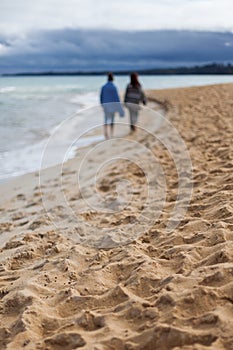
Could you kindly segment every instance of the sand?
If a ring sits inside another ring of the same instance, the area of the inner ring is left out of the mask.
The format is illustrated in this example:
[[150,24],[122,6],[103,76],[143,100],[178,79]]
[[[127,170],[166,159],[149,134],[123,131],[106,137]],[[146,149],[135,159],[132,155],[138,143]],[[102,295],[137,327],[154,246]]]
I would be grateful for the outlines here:
[[[111,140],[109,144],[101,148],[87,147],[77,154],[76,158],[65,163],[63,167],[54,167],[42,172],[42,183],[39,187],[39,173],[28,174],[1,186],[0,215],[0,349],[43,349],[128,350],[181,349],[185,350],[224,349],[233,349],[233,190],[233,154],[232,150],[233,128],[232,118],[233,104],[233,84],[153,91],[146,93],[165,110],[166,115],[179,132],[190,154],[193,172],[186,174],[182,167],[187,167],[182,150],[176,147],[175,135],[170,136],[171,153],[154,135],[163,140],[168,130],[159,122],[159,117],[141,116],[141,124],[147,131],[139,129],[136,135],[126,135],[125,130],[120,132],[123,138]],[[182,159],[181,165],[184,195],[186,200],[181,201],[180,222],[177,217],[173,220],[178,226],[168,233],[167,227],[177,196],[178,176],[171,151]],[[124,159],[116,159],[101,170],[97,183],[92,180],[98,166],[117,155]],[[77,171],[82,165],[81,190],[77,184]],[[150,203],[146,206],[148,184],[157,191],[150,192]],[[191,191],[190,182],[193,188],[191,201],[188,205],[188,197]],[[166,198],[163,197],[166,178]],[[88,155],[86,163],[83,155]],[[140,168],[142,164],[146,175]]]

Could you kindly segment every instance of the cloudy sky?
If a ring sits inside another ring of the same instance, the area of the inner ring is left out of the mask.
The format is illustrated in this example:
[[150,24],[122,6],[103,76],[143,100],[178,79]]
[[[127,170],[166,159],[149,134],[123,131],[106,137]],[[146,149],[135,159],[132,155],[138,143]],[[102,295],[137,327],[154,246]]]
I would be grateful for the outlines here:
[[186,64],[190,65],[211,62],[232,62],[233,56],[233,0],[104,0],[4,0],[0,0],[0,73],[9,72],[53,70],[126,69],[136,69],[150,67],[174,66]]

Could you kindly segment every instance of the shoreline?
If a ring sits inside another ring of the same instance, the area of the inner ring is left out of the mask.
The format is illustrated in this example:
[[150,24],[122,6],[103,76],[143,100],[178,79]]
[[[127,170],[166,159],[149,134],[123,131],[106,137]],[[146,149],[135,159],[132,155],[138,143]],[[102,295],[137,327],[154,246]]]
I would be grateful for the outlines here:
[[[11,206],[6,210],[13,211],[21,210],[19,209],[22,204],[21,200],[16,199],[31,197],[33,198],[32,194],[35,193],[37,198],[35,203],[33,199],[29,200],[30,204],[28,206],[33,208],[38,208],[47,215],[41,196],[41,192],[43,192],[43,187],[50,189],[50,187],[46,184],[54,182],[58,183],[63,181],[63,172],[65,175],[68,168],[68,174],[72,174],[72,180],[75,185],[76,180],[74,175],[77,173],[77,163],[79,166],[83,159],[83,151],[85,155],[102,142],[97,141],[75,149],[73,157],[66,159],[64,163],[60,163],[33,171],[22,175],[11,178],[7,181],[0,183],[0,212],[4,211],[4,206]],[[151,127],[156,129],[158,126],[157,121],[152,119],[157,112],[152,110],[152,115],[141,116],[141,120],[139,124],[142,128],[142,134],[130,135],[128,130],[129,126],[126,121],[120,122],[122,118],[118,118],[115,128],[115,134],[114,138],[109,140],[111,142],[119,141],[123,138],[123,142],[129,140],[137,142],[143,137],[143,128]],[[4,246],[5,241],[8,240],[16,234],[22,231],[20,226],[17,232],[8,233],[0,235],[0,248]],[[102,132],[102,128],[98,126],[94,128],[94,138]],[[48,226],[52,229],[56,229],[56,225],[54,226],[53,217],[51,222],[47,220]],[[15,198],[18,205],[12,207],[12,203],[15,202]],[[111,156],[111,150],[104,149],[104,152],[110,152],[110,158]],[[62,196],[62,195],[58,188],[57,196]],[[64,198],[61,198],[60,201],[65,203]],[[158,113],[163,113],[163,111],[158,109]],[[88,137],[89,132],[82,138]],[[151,102],[151,106],[154,106],[154,102]],[[128,114],[124,119],[128,119]],[[119,152],[124,153],[124,149]],[[73,239],[77,242],[77,237]],[[90,133],[93,134],[93,129]],[[55,207],[58,204],[54,203]]]
[[[166,131],[162,123],[158,133],[158,120],[152,119],[150,112],[142,122],[137,137],[130,135],[110,140],[110,144],[89,146],[74,158],[59,166],[43,170],[41,189],[38,185],[38,173],[24,175],[18,183],[0,185],[0,248],[1,308],[3,316],[0,326],[3,348],[32,350],[41,349],[55,350],[59,347],[106,350],[142,349],[228,349],[232,346],[233,312],[232,302],[233,270],[233,191],[232,113],[233,83],[207,86],[148,91],[149,98],[162,105],[169,120],[176,128],[187,146],[192,162],[192,197],[185,215],[171,233],[167,231],[167,225],[175,206],[181,179],[187,179],[187,174],[183,169],[180,178],[175,156],[183,154],[176,143],[172,144],[173,153],[160,142]],[[181,156],[181,168],[187,164]],[[180,201],[182,209],[188,203]],[[171,132],[170,141],[176,140]],[[77,172],[81,169],[81,176],[77,178]]]
[[[42,135],[47,135],[53,132],[54,125],[59,125],[61,120],[65,120],[60,115],[72,116],[73,112],[66,114],[64,109],[71,112],[77,103],[79,107],[88,103],[97,102],[97,97],[93,97],[93,93],[89,96],[85,94],[79,94],[81,85],[86,84],[90,89],[91,78],[86,80],[81,78],[81,83],[74,80],[64,79],[60,82],[59,77],[55,86],[48,78],[48,82],[44,77],[43,84],[29,79],[26,84],[16,83],[12,80],[12,86],[8,86],[7,82],[2,82],[3,90],[13,89],[15,92],[3,94],[3,101],[2,110],[4,119],[4,113],[8,108],[8,113],[12,114],[11,122],[6,124],[6,133],[2,135],[2,139],[1,146],[2,150],[1,169],[2,177],[6,178],[13,173],[18,175],[36,170],[39,166],[40,156],[43,140],[40,142]],[[144,77],[143,85],[148,88],[155,88],[156,86],[160,88],[172,86],[199,85],[230,80],[231,77],[227,78],[201,78],[197,78],[165,78],[153,78]],[[19,98],[23,92],[24,99],[27,94],[33,98],[27,107],[25,103],[21,101],[21,108],[25,108],[25,122],[26,128],[18,128],[17,123],[23,122],[19,113],[15,115],[9,104],[9,97],[12,102],[12,106],[17,105],[18,96]],[[42,99],[42,119],[41,123],[42,127],[38,129],[38,124],[35,116],[32,121],[30,116],[35,112],[36,117],[37,107],[39,107],[41,97]],[[52,99],[56,101],[61,93],[63,90],[63,98],[58,106],[54,103],[43,102],[44,97]],[[45,116],[47,107],[54,116],[54,122],[44,122],[49,119]],[[119,78],[117,82],[121,91],[125,86],[127,77],[123,78]],[[103,82],[98,77],[93,79],[94,89],[98,89]],[[13,124],[11,129],[11,124],[16,118],[16,128]],[[15,141],[11,134],[16,135],[18,140]],[[54,93],[47,93],[54,87]],[[41,88],[45,83],[46,89]],[[102,115],[98,121],[102,121]],[[34,138],[36,134],[38,138]],[[34,87],[31,91],[32,85]],[[28,147],[26,146],[31,143]]]
[[[94,145],[100,141],[101,143],[103,137],[102,132],[102,128],[101,121],[103,118],[102,114],[98,124],[97,120],[93,122],[93,125],[88,127],[95,129],[94,134],[91,131],[91,135],[88,131],[87,133],[84,132],[85,135],[78,138],[78,142],[76,142],[81,144],[72,146],[72,155],[67,159],[71,159],[75,157],[75,154],[84,148]],[[43,147],[43,152],[48,141],[55,133],[56,129],[61,127],[62,124],[67,120],[74,119],[76,115],[82,114],[89,110],[93,109],[93,106],[90,106],[75,113],[68,117],[62,122],[57,125],[52,129],[49,139],[45,141]],[[34,170],[9,177],[7,177],[0,179],[0,186],[12,181],[16,181],[22,176],[29,175],[29,174],[33,175],[35,173],[40,171],[40,168]],[[116,124],[127,123],[126,118],[128,121],[128,115],[123,119],[116,116]],[[25,151],[25,149],[32,150],[30,149],[38,145],[33,143],[30,147],[30,145],[22,149]],[[57,164],[52,164],[48,166],[49,168],[53,166],[59,165],[59,163],[55,163]],[[153,106],[154,101],[151,101],[151,106]],[[100,106],[98,104],[98,112],[99,113]],[[91,139],[87,142],[86,141],[87,139]],[[43,156],[38,157],[41,159]],[[43,140],[38,143],[40,144]]]

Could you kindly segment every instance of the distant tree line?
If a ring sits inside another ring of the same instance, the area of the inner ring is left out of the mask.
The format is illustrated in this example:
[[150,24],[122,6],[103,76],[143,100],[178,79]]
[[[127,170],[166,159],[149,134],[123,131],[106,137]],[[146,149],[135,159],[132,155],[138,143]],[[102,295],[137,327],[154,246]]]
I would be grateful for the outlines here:
[[178,74],[182,75],[182,74],[186,75],[193,74],[233,74],[233,67],[230,63],[226,65],[222,64],[212,63],[213,64],[209,64],[200,66],[197,65],[192,67],[184,67],[170,68],[156,69],[142,70],[141,73],[144,74],[163,74],[167,75],[172,74]]
[[[233,74],[233,65],[229,63],[227,65],[215,63],[203,65],[200,66],[198,65],[190,67],[187,66],[171,68],[165,68],[143,69],[137,70],[138,73],[144,75],[197,75],[201,74],[205,75],[228,74]],[[29,72],[10,74],[2,74],[2,76],[55,76],[59,75],[60,76],[64,75],[75,76],[86,76],[104,75],[108,72],[106,71],[52,71],[45,72]],[[114,72],[115,75],[128,75],[133,71],[125,70],[119,70]]]

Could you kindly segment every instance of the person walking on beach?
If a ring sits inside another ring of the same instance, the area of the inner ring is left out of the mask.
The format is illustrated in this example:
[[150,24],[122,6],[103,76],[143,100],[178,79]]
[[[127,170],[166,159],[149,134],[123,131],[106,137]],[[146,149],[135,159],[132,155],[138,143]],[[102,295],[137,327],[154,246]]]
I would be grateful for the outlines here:
[[108,73],[108,82],[102,87],[100,95],[100,101],[104,111],[104,134],[106,139],[113,136],[114,121],[115,113],[118,112],[122,118],[124,115],[124,111],[120,102],[118,91],[116,87],[113,82],[114,78],[113,74],[112,73]]
[[132,133],[136,130],[136,126],[138,118],[138,114],[140,109],[139,105],[141,101],[145,106],[146,104],[146,97],[144,92],[138,79],[138,74],[135,72],[131,74],[130,79],[130,83],[128,84],[126,89],[124,101],[126,106],[129,110],[130,116],[130,127]]

